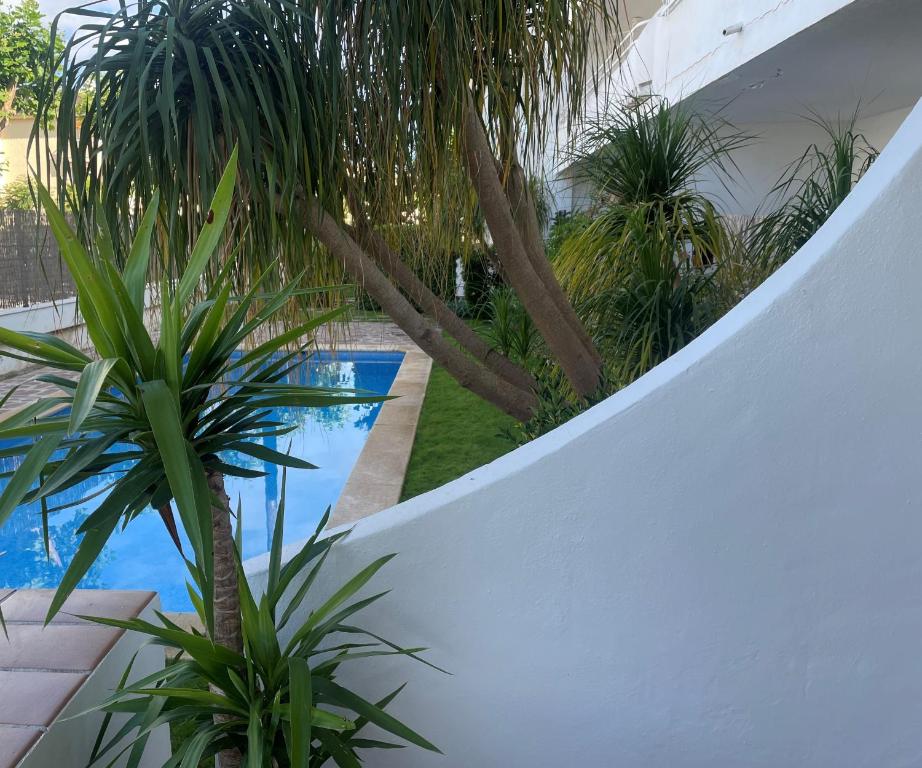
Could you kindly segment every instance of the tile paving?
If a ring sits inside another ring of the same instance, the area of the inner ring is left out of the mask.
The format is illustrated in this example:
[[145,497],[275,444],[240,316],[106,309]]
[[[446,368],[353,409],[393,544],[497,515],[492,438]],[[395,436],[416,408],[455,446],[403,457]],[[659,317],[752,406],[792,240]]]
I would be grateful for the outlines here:
[[42,737],[57,716],[72,699],[122,634],[122,630],[90,624],[76,617],[79,612],[121,618],[140,615],[155,597],[153,592],[98,590],[76,591],[65,603],[55,623],[43,628],[43,620],[53,594],[52,590],[1,590],[0,602],[10,639],[0,643],[0,708],[0,768],[14,768]]

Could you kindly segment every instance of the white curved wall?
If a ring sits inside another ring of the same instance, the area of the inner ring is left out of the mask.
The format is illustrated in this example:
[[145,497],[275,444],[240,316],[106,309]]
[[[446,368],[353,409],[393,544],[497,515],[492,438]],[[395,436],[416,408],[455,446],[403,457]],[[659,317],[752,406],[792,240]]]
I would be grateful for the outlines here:
[[[922,500],[922,344],[920,340],[922,265],[917,227],[922,209],[922,107],[917,107],[847,203],[793,260],[707,333],[636,383],[563,427],[458,481],[360,522],[327,571],[327,586],[341,582],[376,555],[400,552],[373,586],[394,590],[362,623],[402,642],[431,646],[430,658],[454,672],[450,678],[409,662],[367,666],[357,685],[373,696],[409,680],[393,711],[443,747],[445,759],[412,750],[375,756],[373,765],[483,767],[637,766],[670,767],[918,766],[922,757]],[[259,561],[249,564],[258,583]]]

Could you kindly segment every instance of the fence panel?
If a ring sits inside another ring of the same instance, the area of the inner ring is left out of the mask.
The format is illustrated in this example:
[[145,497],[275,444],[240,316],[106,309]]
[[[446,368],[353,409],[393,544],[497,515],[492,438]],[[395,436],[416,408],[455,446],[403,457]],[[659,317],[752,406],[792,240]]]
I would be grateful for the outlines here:
[[44,215],[39,219],[34,211],[10,210],[0,210],[0,308],[26,306],[37,303],[60,300],[75,295],[73,280],[61,258],[58,248]]

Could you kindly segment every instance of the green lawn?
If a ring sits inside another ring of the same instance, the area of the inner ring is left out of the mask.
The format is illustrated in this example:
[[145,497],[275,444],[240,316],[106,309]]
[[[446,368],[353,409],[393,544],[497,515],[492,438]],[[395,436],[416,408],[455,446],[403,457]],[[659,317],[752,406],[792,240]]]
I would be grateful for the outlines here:
[[500,434],[502,430],[515,425],[515,420],[460,386],[444,369],[434,365],[429,381],[401,498],[407,499],[444,484],[512,450],[515,446],[513,442]]

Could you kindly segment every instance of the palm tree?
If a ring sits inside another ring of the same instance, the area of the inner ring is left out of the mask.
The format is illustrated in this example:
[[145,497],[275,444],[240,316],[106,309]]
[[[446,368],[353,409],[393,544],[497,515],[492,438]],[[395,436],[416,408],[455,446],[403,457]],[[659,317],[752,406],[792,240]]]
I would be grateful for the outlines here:
[[[82,538],[48,610],[48,622],[90,568],[119,524],[127,524],[149,506],[159,510],[179,547],[171,502],[175,505],[193,550],[189,567],[201,595],[208,634],[215,643],[238,653],[243,649],[235,545],[224,475],[254,476],[253,470],[227,462],[229,450],[293,468],[313,468],[308,462],[270,448],[257,440],[292,431],[272,419],[272,409],[373,401],[381,398],[286,383],[286,374],[300,362],[304,337],[339,313],[335,310],[309,319],[277,335],[257,336],[299,292],[299,275],[277,294],[261,294],[266,279],[259,279],[244,296],[234,296],[228,275],[233,259],[224,264],[204,297],[197,299],[203,275],[223,237],[235,187],[237,151],[233,151],[183,271],[175,283],[164,280],[160,290],[160,333],[156,342],[144,326],[145,296],[158,201],[156,193],[141,221],[123,269],[116,268],[111,241],[104,229],[97,238],[95,258],[88,254],[43,186],[38,191],[62,254],[74,279],[88,334],[100,358],[95,360],[55,336],[0,329],[2,354],[59,371],[37,377],[57,387],[61,394],[43,398],[0,422],[0,439],[17,441],[2,454],[20,460],[0,498],[0,524],[4,524],[19,504],[39,502],[45,516],[49,501],[91,477],[110,476],[105,500],[79,527]],[[71,495],[64,506],[74,506],[84,501]]]
[[696,186],[705,172],[726,183],[735,167],[732,154],[751,139],[717,116],[701,114],[684,105],[670,105],[660,97],[632,102],[592,122],[571,158],[576,178],[590,184],[596,217],[562,244],[554,262],[559,277],[595,329],[617,380],[629,382],[688,343],[708,324],[700,311],[725,227],[713,200]]
[[[465,386],[522,420],[538,406],[531,375],[491,349],[412,275],[383,234],[410,220],[441,227],[452,220],[458,242],[472,238],[479,212],[489,228],[503,271],[578,394],[587,395],[598,387],[601,360],[545,259],[535,206],[518,153],[534,159],[557,122],[576,119],[582,108],[582,91],[611,18],[605,0],[423,3],[324,2],[144,0],[107,15],[78,9],[88,19],[72,37],[55,69],[64,75],[45,87],[35,131],[54,123],[59,155],[48,162],[75,192],[84,231],[101,215],[116,224],[159,188],[167,198],[171,237],[181,240],[195,231],[230,146],[240,144],[239,206],[247,211],[233,222],[241,281],[261,272],[267,261],[280,254],[285,269],[328,284],[343,269],[425,350]],[[84,113],[80,93],[93,91]],[[463,169],[467,182],[453,184]]]
[[791,166],[773,190],[781,199],[780,205],[752,227],[750,248],[763,260],[777,266],[785,262],[811,238],[841,204],[877,158],[879,152],[856,127],[859,114],[858,110],[845,122],[832,122],[815,115],[808,117],[826,136],[826,144],[812,143]]

